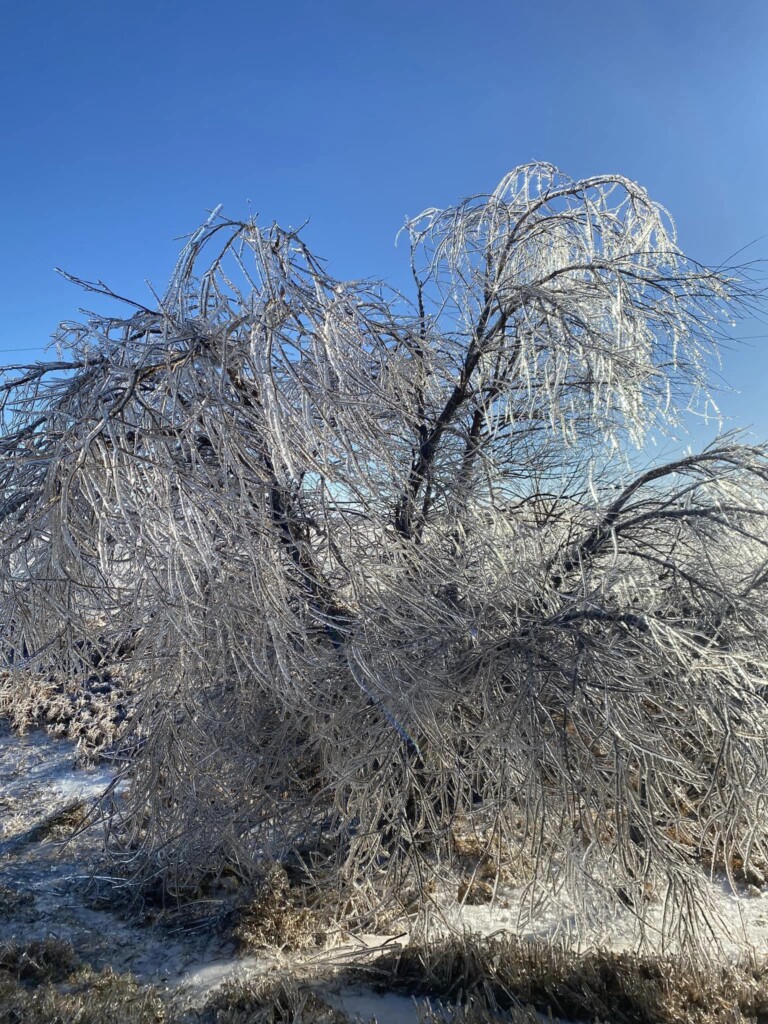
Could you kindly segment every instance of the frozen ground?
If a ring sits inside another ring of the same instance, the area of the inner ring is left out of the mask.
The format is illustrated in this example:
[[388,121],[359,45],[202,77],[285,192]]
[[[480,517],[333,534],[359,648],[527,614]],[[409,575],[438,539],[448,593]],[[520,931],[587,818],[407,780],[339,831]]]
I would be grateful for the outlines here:
[[[100,851],[101,835],[98,825],[87,830],[67,845],[40,828],[79,801],[96,801],[113,785],[114,777],[107,769],[78,767],[74,745],[37,731],[21,737],[0,725],[0,940],[15,938],[24,942],[52,935],[71,941],[79,957],[97,969],[110,965],[117,972],[132,971],[140,980],[179,991],[185,1001],[199,1004],[210,991],[229,978],[267,971],[277,962],[266,956],[236,957],[234,946],[209,930],[174,932],[124,916],[116,909],[93,904],[86,894],[86,863]],[[712,885],[713,902],[719,918],[718,935],[725,950],[735,954],[751,948],[759,954],[768,953],[768,894],[752,889],[735,894],[723,883]],[[503,891],[496,906],[460,906],[446,899],[435,909],[435,932],[451,929],[488,935],[504,931],[518,931],[521,890]],[[365,988],[343,987],[328,992],[335,1005],[368,1021],[374,1015],[381,1024],[400,1024],[417,1019],[414,1006],[408,998],[392,995],[380,996]],[[608,921],[592,940],[615,951],[635,947],[639,932],[629,910]],[[388,941],[386,936],[369,936],[348,947],[333,949],[308,959],[315,964],[330,963],[338,965]],[[569,916],[566,908],[537,918],[536,927],[523,932],[533,937],[569,935]]]
[[0,940],[13,938],[28,941],[52,935],[71,942],[79,956],[98,970],[110,964],[117,972],[131,971],[141,980],[168,987],[189,984],[191,993],[204,993],[238,967],[254,968],[257,963],[234,961],[234,947],[219,937],[185,932],[175,936],[167,930],[136,922],[115,911],[93,905],[87,896],[85,864],[101,850],[100,827],[91,828],[69,843],[36,834],[41,823],[48,822],[78,801],[97,801],[113,782],[113,774],[102,768],[77,767],[74,744],[52,738],[39,731],[21,737],[0,726],[0,886],[17,893],[20,899],[3,900],[0,893]]

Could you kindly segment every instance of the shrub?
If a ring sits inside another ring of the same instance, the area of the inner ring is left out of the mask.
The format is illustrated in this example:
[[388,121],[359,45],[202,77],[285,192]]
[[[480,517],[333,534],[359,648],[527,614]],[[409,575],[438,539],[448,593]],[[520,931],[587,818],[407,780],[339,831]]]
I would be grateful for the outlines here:
[[[141,695],[125,749],[136,784],[111,821],[113,839],[139,880],[161,878],[182,893],[228,865],[248,878],[293,858],[354,925],[451,859],[456,834],[476,833],[493,853],[530,864],[543,893],[565,886],[586,904],[630,902],[642,917],[649,894],[667,896],[667,926],[689,935],[695,862],[750,865],[766,856],[766,449],[725,436],[702,452],[641,469],[636,452],[651,430],[674,430],[679,410],[703,395],[725,322],[756,299],[748,280],[697,265],[679,250],[670,218],[639,186],[618,175],[573,181],[547,164],[515,169],[494,192],[409,221],[413,301],[377,284],[335,281],[295,231],[212,218],[188,240],[167,292],[154,308],[132,302],[126,319],[97,315],[59,330],[60,360],[9,371],[2,386],[0,600],[7,690],[20,689],[28,669],[85,682],[96,666],[140,680]],[[102,283],[79,282],[90,292],[116,298]]]

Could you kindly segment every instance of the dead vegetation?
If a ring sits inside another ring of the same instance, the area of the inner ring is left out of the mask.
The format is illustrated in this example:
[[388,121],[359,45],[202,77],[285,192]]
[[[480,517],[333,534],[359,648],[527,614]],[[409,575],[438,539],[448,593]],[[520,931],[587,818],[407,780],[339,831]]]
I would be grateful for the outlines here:
[[745,960],[737,964],[716,964],[679,956],[646,956],[597,950],[578,953],[564,945],[522,940],[512,936],[485,939],[452,939],[383,953],[376,961],[349,975],[385,990],[395,990],[419,996],[430,996],[452,1005],[469,1006],[479,1019],[494,1019],[517,1007],[533,1006],[538,1012],[572,1020],[604,1021],[613,1024],[727,1024],[751,1021],[768,1021],[768,960]]
[[310,986],[285,978],[260,978],[253,980],[227,983],[210,998],[196,1017],[200,1024],[349,1024],[347,1015],[333,1008]]
[[0,1024],[167,1024],[174,1024],[160,996],[155,990],[139,984],[128,975],[117,975],[108,969],[98,974],[86,970],[71,976],[65,986],[57,987],[48,983],[31,989],[0,973]]
[[44,729],[57,738],[65,738],[76,742],[81,760],[89,761],[112,749],[127,727],[135,705],[135,694],[132,687],[105,671],[101,673],[93,673],[83,678],[69,678],[57,673],[24,672],[12,684],[7,672],[0,675],[0,718],[5,719],[13,729],[22,734],[32,729]]
[[281,865],[275,865],[262,882],[254,898],[248,901],[237,910],[236,921],[232,933],[242,951],[265,949],[297,952],[321,945],[325,937],[320,913],[302,904],[302,893],[300,887],[291,886],[286,870]]
[[[419,1024],[542,1024],[542,1016],[531,1006],[512,1006],[507,1010],[493,1009],[472,999],[465,1005],[458,1006],[423,1000],[416,1003],[416,1014]],[[550,1024],[558,1024],[554,1017],[549,1017]]]
[[41,940],[25,943],[14,941],[0,943],[0,971],[17,981],[38,984],[45,982],[61,982],[73,972],[78,965],[78,959],[71,943],[52,937]]
[[25,943],[14,941],[0,944],[0,1024],[161,1024],[172,1019],[160,994],[154,987],[143,985],[130,975],[114,973],[109,967],[98,973],[80,961],[71,943],[52,937]]
[[346,1024],[349,1016],[334,1007],[328,993],[343,984],[368,985],[380,992],[397,992],[413,998],[420,1024],[535,1024],[539,1013],[552,1020],[595,1021],[618,1024],[764,1024],[768,1019],[768,962],[762,959],[719,965],[677,956],[650,957],[596,950],[578,953],[567,947],[506,937],[481,940],[467,937],[382,951],[366,962],[343,968],[318,968],[296,960],[293,977],[285,973],[229,981],[209,996],[202,1006],[189,1007],[180,993],[163,992],[107,969],[97,973],[79,962],[71,946],[53,938],[37,943],[7,943],[0,947],[0,1024],[183,1024]]
[[368,962],[342,972],[314,977],[304,971],[300,981],[283,977],[242,980],[228,984],[213,996],[195,1019],[204,1024],[299,1021],[339,1022],[345,1018],[329,1006],[322,995],[324,986],[342,983],[370,985],[380,992],[395,991],[414,998],[419,1024],[535,1024],[540,1014],[551,1020],[593,1021],[618,1024],[764,1024],[768,1019],[768,962],[752,960],[728,965],[698,962],[685,957],[649,957],[604,951],[577,953],[567,947],[506,937],[487,940],[457,939],[385,952]]

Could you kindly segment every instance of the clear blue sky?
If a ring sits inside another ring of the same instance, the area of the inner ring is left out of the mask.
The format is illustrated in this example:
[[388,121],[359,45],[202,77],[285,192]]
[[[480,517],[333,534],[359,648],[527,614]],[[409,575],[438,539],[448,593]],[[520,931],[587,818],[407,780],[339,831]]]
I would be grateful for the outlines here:
[[[176,237],[196,227],[207,210],[221,202],[232,218],[247,214],[249,201],[263,220],[295,225],[311,217],[305,237],[341,278],[376,276],[403,283],[406,251],[393,248],[403,216],[493,187],[506,170],[532,159],[551,160],[573,177],[614,170],[639,181],[675,215],[684,249],[703,262],[720,262],[768,231],[768,0],[589,0],[455,2],[451,0],[262,3],[258,1],[31,2],[6,6],[0,40],[0,83],[4,100],[0,178],[4,203],[0,289],[0,362],[37,358],[60,320],[75,317],[79,304],[93,302],[53,273],[55,265],[87,278],[102,277],[117,291],[145,300],[145,278],[162,290],[179,248]],[[742,394],[722,396],[721,406],[736,424],[752,424],[761,439],[768,438],[768,336],[725,355],[724,376]],[[765,237],[744,255],[768,258]],[[768,335],[767,325],[753,322],[742,333]]]

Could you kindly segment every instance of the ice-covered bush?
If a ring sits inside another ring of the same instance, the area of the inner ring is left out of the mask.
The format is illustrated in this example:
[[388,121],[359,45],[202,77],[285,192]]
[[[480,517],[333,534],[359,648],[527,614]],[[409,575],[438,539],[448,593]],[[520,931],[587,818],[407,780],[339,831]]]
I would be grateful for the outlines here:
[[[94,315],[58,331],[59,360],[6,370],[0,461],[2,644],[11,689],[31,671],[79,681],[105,665],[141,681],[141,701],[127,745],[137,785],[111,828],[131,870],[182,888],[226,867],[247,876],[278,860],[337,896],[350,921],[425,883],[472,837],[496,869],[531,869],[537,892],[570,891],[643,906],[652,894],[669,896],[673,921],[688,920],[691,870],[697,862],[760,871],[766,852],[766,450],[726,437],[705,450],[649,469],[639,454],[649,433],[673,429],[681,408],[708,401],[706,383],[725,324],[755,299],[748,281],[692,263],[677,247],[671,218],[639,186],[618,175],[574,181],[547,164],[513,170],[493,192],[407,222],[413,284],[409,297],[377,284],[333,280],[297,232],[212,217],[189,241],[157,308],[131,303],[125,319]],[[81,282],[89,291],[115,298],[104,284]]]

